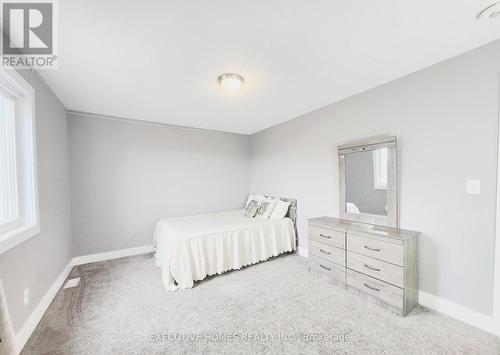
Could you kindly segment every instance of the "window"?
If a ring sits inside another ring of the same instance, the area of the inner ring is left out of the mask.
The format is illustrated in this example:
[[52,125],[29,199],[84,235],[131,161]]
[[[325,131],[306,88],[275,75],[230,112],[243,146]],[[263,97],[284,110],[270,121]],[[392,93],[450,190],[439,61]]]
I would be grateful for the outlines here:
[[34,93],[32,87],[15,71],[11,69],[2,69],[0,73],[0,254],[29,238],[39,232],[38,213],[38,205],[36,181],[36,173],[34,121]]
[[0,231],[7,229],[12,225],[16,225],[19,220],[18,198],[17,179],[16,149],[15,126],[14,97],[5,92],[0,92],[0,190],[0,196],[3,196],[0,200]]
[[374,189],[380,189],[387,190],[388,182],[388,176],[387,172],[388,164],[388,148],[381,148],[373,151],[373,159],[374,181]]

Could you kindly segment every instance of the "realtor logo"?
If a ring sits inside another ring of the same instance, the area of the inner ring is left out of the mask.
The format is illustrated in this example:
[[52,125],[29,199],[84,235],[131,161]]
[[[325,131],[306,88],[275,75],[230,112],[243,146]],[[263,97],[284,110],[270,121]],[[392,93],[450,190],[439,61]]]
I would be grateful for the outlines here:
[[54,68],[56,63],[57,56],[55,50],[54,9],[55,5],[53,1],[42,1],[29,3],[13,1],[3,1],[2,6],[2,65],[22,68],[33,67],[39,69]]

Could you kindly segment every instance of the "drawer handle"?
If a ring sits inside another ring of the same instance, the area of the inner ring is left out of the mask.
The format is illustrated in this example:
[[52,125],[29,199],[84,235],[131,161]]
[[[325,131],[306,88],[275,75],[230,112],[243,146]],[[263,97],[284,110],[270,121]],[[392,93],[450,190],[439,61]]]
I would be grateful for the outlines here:
[[321,267],[326,270],[331,271],[331,268],[325,266],[321,264],[320,263],[320,267]]
[[331,236],[328,235],[324,235],[320,233],[320,235],[319,233],[320,237],[324,238],[331,239]]
[[380,292],[380,289],[376,288],[371,286],[366,283],[364,283],[364,286],[370,289],[375,291]]
[[371,270],[379,272],[381,271],[380,269],[370,266],[366,264],[364,264],[365,267]]
[[365,245],[364,248],[372,251],[380,252],[381,250],[381,249],[369,247],[370,246]]
[[333,253],[323,250],[324,249],[320,249],[321,252],[328,255],[331,255]]

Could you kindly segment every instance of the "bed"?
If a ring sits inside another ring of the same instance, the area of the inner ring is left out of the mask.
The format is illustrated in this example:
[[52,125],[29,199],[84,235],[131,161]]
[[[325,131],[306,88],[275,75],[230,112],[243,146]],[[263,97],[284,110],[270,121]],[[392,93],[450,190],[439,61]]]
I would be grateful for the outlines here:
[[295,251],[297,247],[296,218],[296,200],[280,198],[291,203],[286,218],[278,219],[265,219],[249,218],[244,216],[244,210],[234,210],[202,215],[179,217],[165,218],[158,221],[154,232],[153,243],[155,247],[155,265],[162,269],[162,280],[167,290],[173,291],[179,288],[192,288],[195,282],[203,279],[207,276],[218,274],[260,262],[283,253]]

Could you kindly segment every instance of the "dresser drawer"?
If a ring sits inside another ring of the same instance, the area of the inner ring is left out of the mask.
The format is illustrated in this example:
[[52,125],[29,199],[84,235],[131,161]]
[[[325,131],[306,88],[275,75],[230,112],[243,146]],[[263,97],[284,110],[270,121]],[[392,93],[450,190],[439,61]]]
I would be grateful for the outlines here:
[[348,269],[347,274],[347,283],[348,287],[352,287],[378,299],[390,305],[402,310],[404,305],[403,297],[404,297],[403,289],[365,275]]
[[347,235],[347,250],[364,255],[401,266],[404,266],[404,249],[403,245],[389,242],[379,239],[365,237],[349,233]]
[[350,269],[355,270],[399,287],[404,287],[404,268],[400,266],[392,264],[369,257],[351,252],[348,252],[347,259],[347,267]]
[[322,258],[317,257],[311,254],[308,259],[308,263],[310,268],[323,274],[328,276],[331,279],[345,284],[346,280],[345,279],[346,275],[345,274],[345,268],[341,266],[334,263],[328,261]]
[[316,227],[318,226],[309,225],[309,239],[330,245],[338,248],[345,249],[345,236],[344,232],[342,232],[326,228]]
[[309,254],[322,258],[340,265],[345,267],[345,250],[336,247],[310,240],[309,243]]

